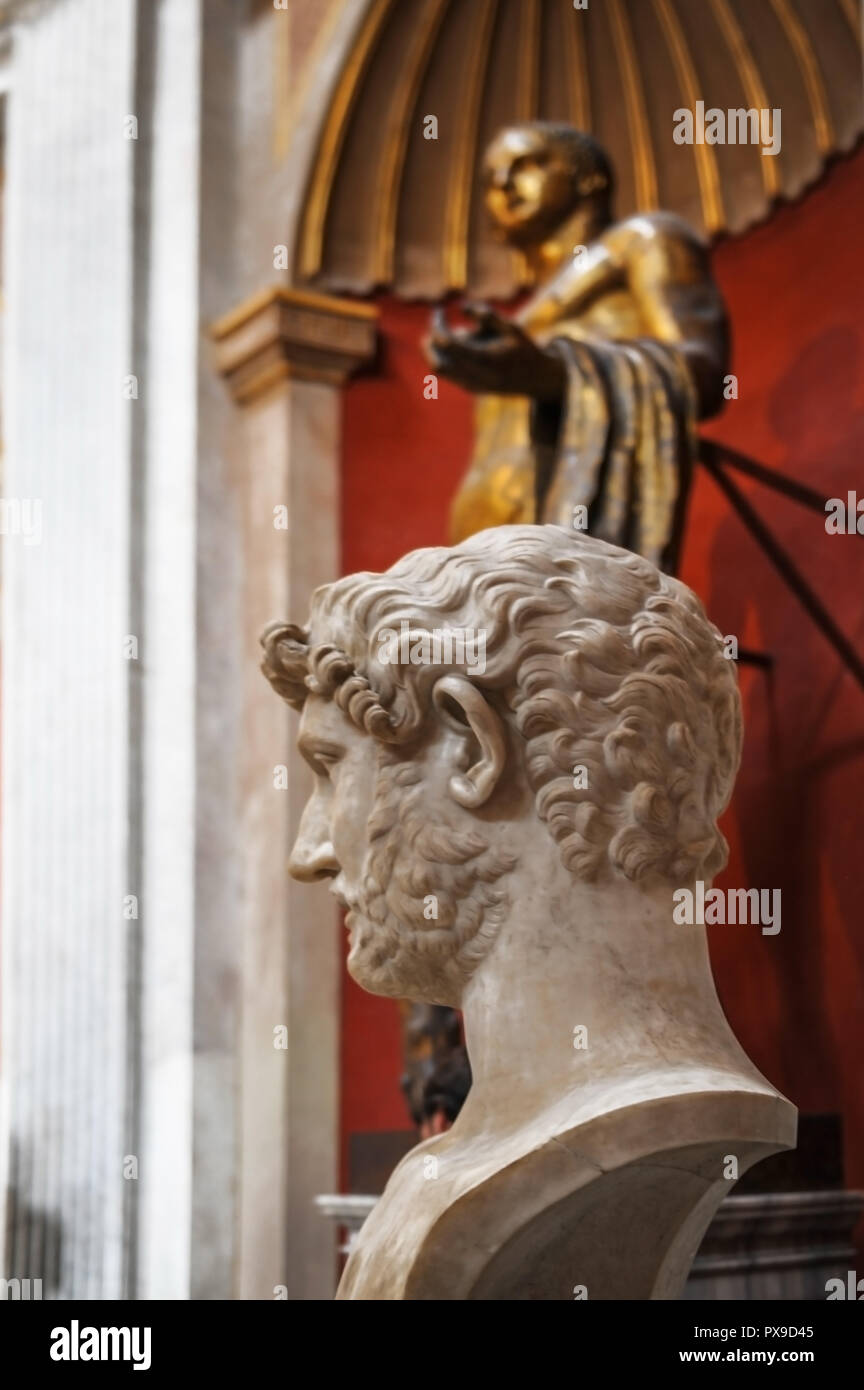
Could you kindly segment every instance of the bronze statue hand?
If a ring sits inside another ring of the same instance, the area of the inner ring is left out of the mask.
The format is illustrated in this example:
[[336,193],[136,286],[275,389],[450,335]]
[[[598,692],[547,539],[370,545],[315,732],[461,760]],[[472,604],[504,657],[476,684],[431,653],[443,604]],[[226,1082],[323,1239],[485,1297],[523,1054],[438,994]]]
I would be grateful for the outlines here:
[[433,310],[430,334],[423,345],[429,362],[441,375],[474,392],[513,395],[526,395],[540,399],[554,398],[564,391],[564,366],[557,357],[544,351],[513,321],[503,317],[486,305],[465,304],[464,311],[477,327],[460,329],[451,328],[443,308]]

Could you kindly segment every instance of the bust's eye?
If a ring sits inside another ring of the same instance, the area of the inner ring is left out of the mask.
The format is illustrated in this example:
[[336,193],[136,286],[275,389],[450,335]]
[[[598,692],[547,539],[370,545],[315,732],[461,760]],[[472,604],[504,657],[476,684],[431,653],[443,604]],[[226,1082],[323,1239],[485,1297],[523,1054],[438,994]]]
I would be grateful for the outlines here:
[[320,742],[301,735],[298,746],[302,755],[317,778],[329,778],[333,768],[339,764],[345,755],[345,749],[335,744]]

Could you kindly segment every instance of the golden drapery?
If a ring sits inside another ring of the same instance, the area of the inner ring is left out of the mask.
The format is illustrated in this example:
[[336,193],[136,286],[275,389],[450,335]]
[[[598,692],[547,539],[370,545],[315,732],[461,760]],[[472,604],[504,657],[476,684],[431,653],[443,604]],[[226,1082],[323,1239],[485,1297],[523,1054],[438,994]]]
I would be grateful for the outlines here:
[[471,467],[454,501],[451,517],[453,543],[487,526],[538,521],[580,527],[600,538],[642,554],[662,568],[673,571],[677,561],[696,440],[696,402],[691,376],[682,355],[674,346],[649,339],[606,341],[560,336],[546,344],[563,361],[567,383],[561,402],[533,403],[522,397],[484,396],[477,401],[475,448]]

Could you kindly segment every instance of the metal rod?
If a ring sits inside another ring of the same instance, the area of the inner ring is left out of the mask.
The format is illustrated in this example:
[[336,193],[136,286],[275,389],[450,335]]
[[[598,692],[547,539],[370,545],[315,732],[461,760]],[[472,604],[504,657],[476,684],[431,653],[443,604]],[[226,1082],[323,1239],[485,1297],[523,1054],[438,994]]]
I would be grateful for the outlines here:
[[739,648],[737,659],[739,663],[755,665],[765,669],[771,669],[774,664],[774,659],[773,654],[751,649]]
[[788,478],[721,443],[701,439],[699,447],[704,459],[709,454],[717,465],[725,464],[753,478],[804,506],[825,515],[828,500],[806,485]]
[[711,455],[702,453],[702,462],[762,547],[774,565],[860,685],[864,689],[864,663],[809,585],[744,495]]

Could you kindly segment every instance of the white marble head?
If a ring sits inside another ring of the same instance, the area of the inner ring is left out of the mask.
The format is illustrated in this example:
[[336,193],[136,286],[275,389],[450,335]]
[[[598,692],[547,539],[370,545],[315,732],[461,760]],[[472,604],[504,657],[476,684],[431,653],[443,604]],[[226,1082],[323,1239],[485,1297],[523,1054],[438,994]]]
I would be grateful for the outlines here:
[[356,573],[315,591],[308,627],[274,624],[263,635],[265,675],[301,716],[300,745],[316,776],[291,859],[291,871],[301,879],[332,878],[332,891],[349,908],[350,972],[363,987],[375,993],[459,1005],[465,984],[488,954],[504,915],[519,905],[521,852],[548,854],[550,874],[563,872],[580,882],[675,886],[713,877],[726,861],[726,845],[715,821],[729,800],[740,756],[741,716],[734,664],[724,657],[722,640],[691,591],[639,556],[556,526],[510,526],[481,532],[455,547],[412,551],[384,574]]

